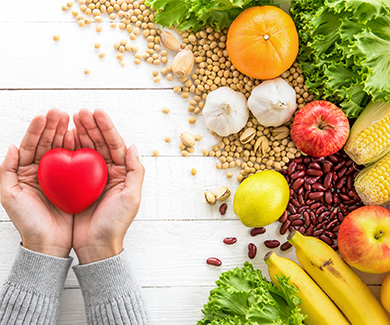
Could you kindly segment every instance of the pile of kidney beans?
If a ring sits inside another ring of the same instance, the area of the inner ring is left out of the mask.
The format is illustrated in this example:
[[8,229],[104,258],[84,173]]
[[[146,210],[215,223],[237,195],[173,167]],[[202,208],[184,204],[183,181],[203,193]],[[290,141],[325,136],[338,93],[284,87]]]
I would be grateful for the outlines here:
[[[352,211],[363,205],[353,186],[355,178],[360,171],[358,167],[342,150],[332,155],[326,157],[316,158],[307,156],[296,158],[290,162],[287,169],[280,172],[285,176],[290,188],[290,199],[286,210],[279,220],[282,224],[280,230],[280,234],[284,235],[289,230],[295,229],[303,234],[316,237],[322,240],[336,250],[338,245],[334,242],[337,237],[337,233],[344,218]],[[292,246],[287,242],[282,245],[281,249],[286,250]]]

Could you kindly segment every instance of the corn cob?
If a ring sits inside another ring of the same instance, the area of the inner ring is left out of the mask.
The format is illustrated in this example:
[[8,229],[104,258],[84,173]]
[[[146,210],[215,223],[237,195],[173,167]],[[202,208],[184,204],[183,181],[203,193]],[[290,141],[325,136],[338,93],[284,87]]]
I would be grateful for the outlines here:
[[344,148],[345,151],[355,163],[367,165],[380,159],[390,151],[390,104],[382,102],[374,103],[370,102],[355,122],[351,129],[350,136]]
[[390,153],[389,153],[379,161],[367,167],[361,171],[358,175],[355,180],[355,189],[365,205],[384,205],[390,202]]

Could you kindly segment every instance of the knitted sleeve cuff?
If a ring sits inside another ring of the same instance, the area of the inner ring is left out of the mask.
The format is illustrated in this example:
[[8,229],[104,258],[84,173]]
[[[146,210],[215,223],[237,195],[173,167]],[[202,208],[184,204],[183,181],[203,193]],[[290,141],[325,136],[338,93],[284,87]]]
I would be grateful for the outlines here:
[[15,286],[20,287],[25,290],[34,292],[45,295],[51,295],[59,297],[62,291],[66,277],[72,261],[72,257],[66,258],[61,258],[47,255],[30,250],[22,246],[20,246],[9,276],[7,280],[8,283]]

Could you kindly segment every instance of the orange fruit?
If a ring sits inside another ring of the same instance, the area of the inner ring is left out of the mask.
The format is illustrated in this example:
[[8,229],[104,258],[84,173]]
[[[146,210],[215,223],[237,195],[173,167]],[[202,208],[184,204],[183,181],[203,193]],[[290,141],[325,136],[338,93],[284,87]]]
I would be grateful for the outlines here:
[[279,8],[272,6],[257,6],[246,9],[237,16],[229,28],[227,38],[227,51],[231,61],[236,68],[242,73],[250,77],[257,79],[269,79],[276,78],[289,68],[293,64],[298,53],[298,34],[294,23],[290,16]]

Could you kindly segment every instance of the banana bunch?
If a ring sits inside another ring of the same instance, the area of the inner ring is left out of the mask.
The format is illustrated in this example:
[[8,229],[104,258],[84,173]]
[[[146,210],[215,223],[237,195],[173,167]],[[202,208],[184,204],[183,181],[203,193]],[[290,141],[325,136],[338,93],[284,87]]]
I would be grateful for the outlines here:
[[360,278],[329,245],[314,237],[304,236],[298,232],[293,231],[289,237],[289,241],[295,248],[298,260],[303,268],[291,260],[278,256],[274,253],[268,253],[265,257],[271,279],[275,284],[276,276],[283,274],[290,276],[290,280],[299,290],[298,296],[302,299],[301,311],[308,315],[306,322],[310,325],[346,324],[350,322],[354,325],[390,325],[390,318],[372,292]]

